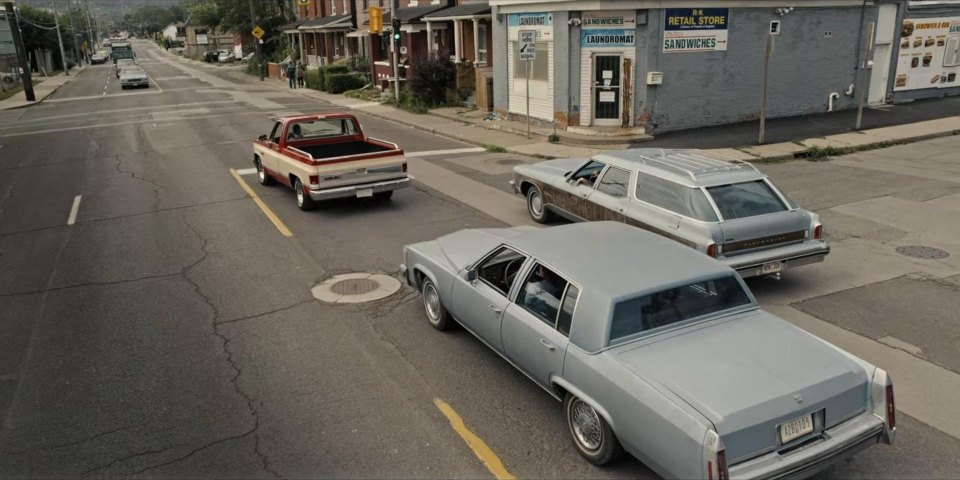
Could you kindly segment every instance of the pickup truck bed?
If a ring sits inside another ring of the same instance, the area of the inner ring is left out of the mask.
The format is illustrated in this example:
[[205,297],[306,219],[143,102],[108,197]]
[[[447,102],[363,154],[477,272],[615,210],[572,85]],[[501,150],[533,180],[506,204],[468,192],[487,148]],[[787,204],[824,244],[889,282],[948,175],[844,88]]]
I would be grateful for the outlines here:
[[362,141],[352,141],[350,142],[336,143],[324,145],[314,145],[298,146],[295,142],[292,147],[310,154],[316,160],[340,157],[352,155],[391,151],[391,148]]

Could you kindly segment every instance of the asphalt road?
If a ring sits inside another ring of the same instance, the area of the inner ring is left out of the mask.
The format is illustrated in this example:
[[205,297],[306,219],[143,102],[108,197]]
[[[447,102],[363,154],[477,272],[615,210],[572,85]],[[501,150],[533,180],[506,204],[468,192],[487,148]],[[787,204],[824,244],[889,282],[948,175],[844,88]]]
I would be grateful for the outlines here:
[[[442,334],[427,326],[417,294],[406,287],[386,300],[363,304],[333,306],[314,301],[309,289],[332,275],[348,272],[397,273],[402,246],[463,228],[507,225],[510,213],[489,206],[517,200],[502,189],[511,165],[533,159],[470,151],[470,146],[361,114],[367,132],[420,155],[414,187],[398,192],[390,202],[337,201],[311,213],[297,210],[290,190],[260,186],[250,174],[241,178],[294,234],[283,237],[228,171],[251,168],[250,140],[268,129],[275,114],[331,110],[329,105],[255,82],[222,68],[183,67],[142,43],[135,46],[152,83],[149,89],[120,91],[108,65],[91,67],[41,105],[0,114],[0,451],[0,477],[136,476],[174,478],[436,477],[490,478],[490,473],[434,403],[438,399],[449,404],[512,474],[521,477],[582,478],[655,478],[640,462],[628,458],[602,470],[588,465],[572,449],[558,403],[463,330]],[[960,182],[942,179],[958,159],[932,158],[928,178],[862,166],[853,158],[827,163],[793,162],[768,168],[778,183],[797,200],[822,212],[837,246],[829,262],[772,280],[750,282],[766,305],[813,318],[810,324],[857,348],[870,348],[881,335],[915,343],[922,351],[908,359],[944,369],[932,381],[955,380],[949,339],[960,330],[955,303],[915,306],[928,309],[910,319],[920,329],[939,326],[944,336],[910,336],[891,321],[871,322],[871,315],[893,314],[882,308],[854,316],[867,303],[881,306],[907,286],[929,295],[960,272],[956,263],[929,265],[899,261],[883,249],[916,234],[906,212],[877,223],[863,219],[873,202],[895,197],[905,202],[929,202],[931,231],[949,220]],[[960,478],[960,439],[936,419],[949,414],[908,396],[901,404],[897,445],[876,446],[822,474],[822,478]],[[886,260],[862,268],[870,252]],[[954,246],[929,235],[915,240]],[[855,185],[837,185],[846,174]]]

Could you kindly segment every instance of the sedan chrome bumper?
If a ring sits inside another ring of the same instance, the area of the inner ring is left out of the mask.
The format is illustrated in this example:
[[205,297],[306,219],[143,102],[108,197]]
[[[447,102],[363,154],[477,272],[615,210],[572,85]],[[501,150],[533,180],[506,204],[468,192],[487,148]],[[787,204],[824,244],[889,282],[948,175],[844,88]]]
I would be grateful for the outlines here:
[[409,177],[402,178],[385,181],[348,186],[336,188],[317,190],[309,190],[309,194],[312,200],[320,201],[341,198],[362,197],[361,192],[368,190],[371,195],[377,193],[385,192],[403,188],[409,185]]
[[[822,262],[831,249],[827,241],[808,241],[793,245],[727,257],[719,257],[718,260],[733,268],[744,278],[775,273],[813,263]],[[773,265],[773,269],[768,268]]]
[[851,419],[824,432],[821,438],[809,444],[785,453],[773,452],[729,467],[730,479],[799,479],[808,477],[870,446],[884,441],[884,424],[882,420],[868,412]]

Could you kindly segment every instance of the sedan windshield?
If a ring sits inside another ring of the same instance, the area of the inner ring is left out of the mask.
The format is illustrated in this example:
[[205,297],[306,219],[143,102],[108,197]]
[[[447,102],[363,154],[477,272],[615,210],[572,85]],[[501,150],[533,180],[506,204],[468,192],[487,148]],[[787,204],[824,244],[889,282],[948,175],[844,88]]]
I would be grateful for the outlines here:
[[754,181],[706,188],[724,219],[735,219],[785,211],[787,207],[763,180]]
[[728,276],[684,285],[617,303],[614,310],[609,339],[612,344],[617,340],[635,334],[691,319],[751,304],[751,300],[735,276]]

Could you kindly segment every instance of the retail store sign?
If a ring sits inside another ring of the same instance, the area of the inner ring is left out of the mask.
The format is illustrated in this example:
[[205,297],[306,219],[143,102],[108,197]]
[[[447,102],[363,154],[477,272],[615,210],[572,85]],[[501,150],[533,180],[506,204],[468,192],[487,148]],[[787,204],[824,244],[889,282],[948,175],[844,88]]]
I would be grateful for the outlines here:
[[513,14],[509,15],[508,22],[508,27],[548,27],[552,26],[552,13],[524,13],[522,14]]
[[960,87],[960,17],[938,17],[936,18],[909,18],[904,20],[901,27],[899,51],[894,86],[894,91]]
[[723,51],[727,50],[729,15],[729,8],[669,8],[664,10],[664,24],[663,53],[681,53]]
[[636,29],[591,29],[581,31],[581,47],[586,48],[611,47],[633,47],[635,43]]

